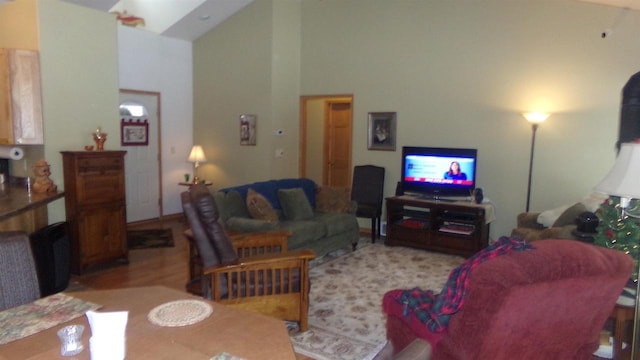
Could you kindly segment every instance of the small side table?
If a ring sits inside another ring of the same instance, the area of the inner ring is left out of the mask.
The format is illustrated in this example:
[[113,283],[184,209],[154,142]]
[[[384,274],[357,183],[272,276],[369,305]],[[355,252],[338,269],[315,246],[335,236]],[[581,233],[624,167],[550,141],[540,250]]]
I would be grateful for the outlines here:
[[610,316],[615,322],[613,341],[613,359],[617,360],[629,358],[629,354],[631,346],[631,342],[628,343],[627,349],[622,349],[623,341],[632,337],[627,332],[627,321],[634,321],[635,307],[633,306],[628,306],[617,304],[610,315]]
[[[195,184],[191,182],[179,182],[178,184],[182,186],[187,186],[189,187]],[[212,182],[205,181],[205,186],[211,186],[212,184]]]

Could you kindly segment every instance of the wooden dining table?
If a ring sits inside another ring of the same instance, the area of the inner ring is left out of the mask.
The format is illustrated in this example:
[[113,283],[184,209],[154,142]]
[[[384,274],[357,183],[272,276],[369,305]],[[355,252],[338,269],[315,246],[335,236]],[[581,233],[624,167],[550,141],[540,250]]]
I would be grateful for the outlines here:
[[[147,315],[155,307],[175,300],[202,299],[181,291],[160,286],[108,290],[73,292],[66,294],[82,300],[102,305],[98,312],[129,311],[126,332],[126,359],[209,359],[221,353],[225,353],[248,360],[295,359],[295,354],[284,322],[273,318],[207,301],[213,310],[210,316],[195,324],[177,327],[167,327],[156,325],[149,321]],[[85,315],[18,340],[0,346],[0,359],[90,359],[89,339],[92,333]],[[61,357],[60,352],[60,343],[56,334],[58,330],[69,324],[85,325],[85,330],[82,339],[85,350],[73,357]]]

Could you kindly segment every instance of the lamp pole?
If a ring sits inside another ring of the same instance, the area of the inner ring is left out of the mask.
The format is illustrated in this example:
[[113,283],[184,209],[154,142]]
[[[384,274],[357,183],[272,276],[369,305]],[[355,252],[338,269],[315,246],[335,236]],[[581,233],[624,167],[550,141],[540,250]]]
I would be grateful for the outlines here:
[[534,154],[535,142],[536,134],[539,124],[537,123],[532,123],[532,135],[531,142],[530,159],[529,163],[528,184],[527,189],[526,208],[525,212],[529,212],[530,202],[531,184],[532,178],[532,174]]
[[526,120],[532,124],[532,132],[531,145],[530,156],[529,169],[527,191],[526,208],[525,212],[529,212],[530,201],[531,185],[533,164],[536,132],[540,123],[544,122],[549,116],[549,113],[533,112],[527,113],[522,113]]

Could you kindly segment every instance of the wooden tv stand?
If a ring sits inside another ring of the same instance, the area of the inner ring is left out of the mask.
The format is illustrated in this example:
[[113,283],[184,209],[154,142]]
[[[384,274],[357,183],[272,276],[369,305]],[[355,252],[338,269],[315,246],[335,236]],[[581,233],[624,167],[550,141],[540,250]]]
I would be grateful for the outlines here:
[[478,204],[466,201],[451,202],[436,200],[430,200],[404,195],[386,198],[387,230],[385,244],[389,246],[407,246],[469,257],[488,245],[489,231],[489,224],[487,220],[487,210],[492,210],[491,205],[485,204]]

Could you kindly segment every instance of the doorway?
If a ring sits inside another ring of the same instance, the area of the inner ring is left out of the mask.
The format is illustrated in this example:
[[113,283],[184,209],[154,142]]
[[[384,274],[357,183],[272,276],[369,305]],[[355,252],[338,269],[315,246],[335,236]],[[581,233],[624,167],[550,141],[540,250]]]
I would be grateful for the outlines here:
[[307,177],[324,186],[351,187],[351,167],[353,120],[353,95],[324,95],[322,96],[301,96],[301,125],[300,160],[299,169],[300,177]]
[[127,223],[160,218],[162,212],[161,183],[160,120],[160,93],[144,91],[120,89],[120,119],[148,121],[148,146],[123,146],[122,149],[127,151],[125,158],[126,204]]

